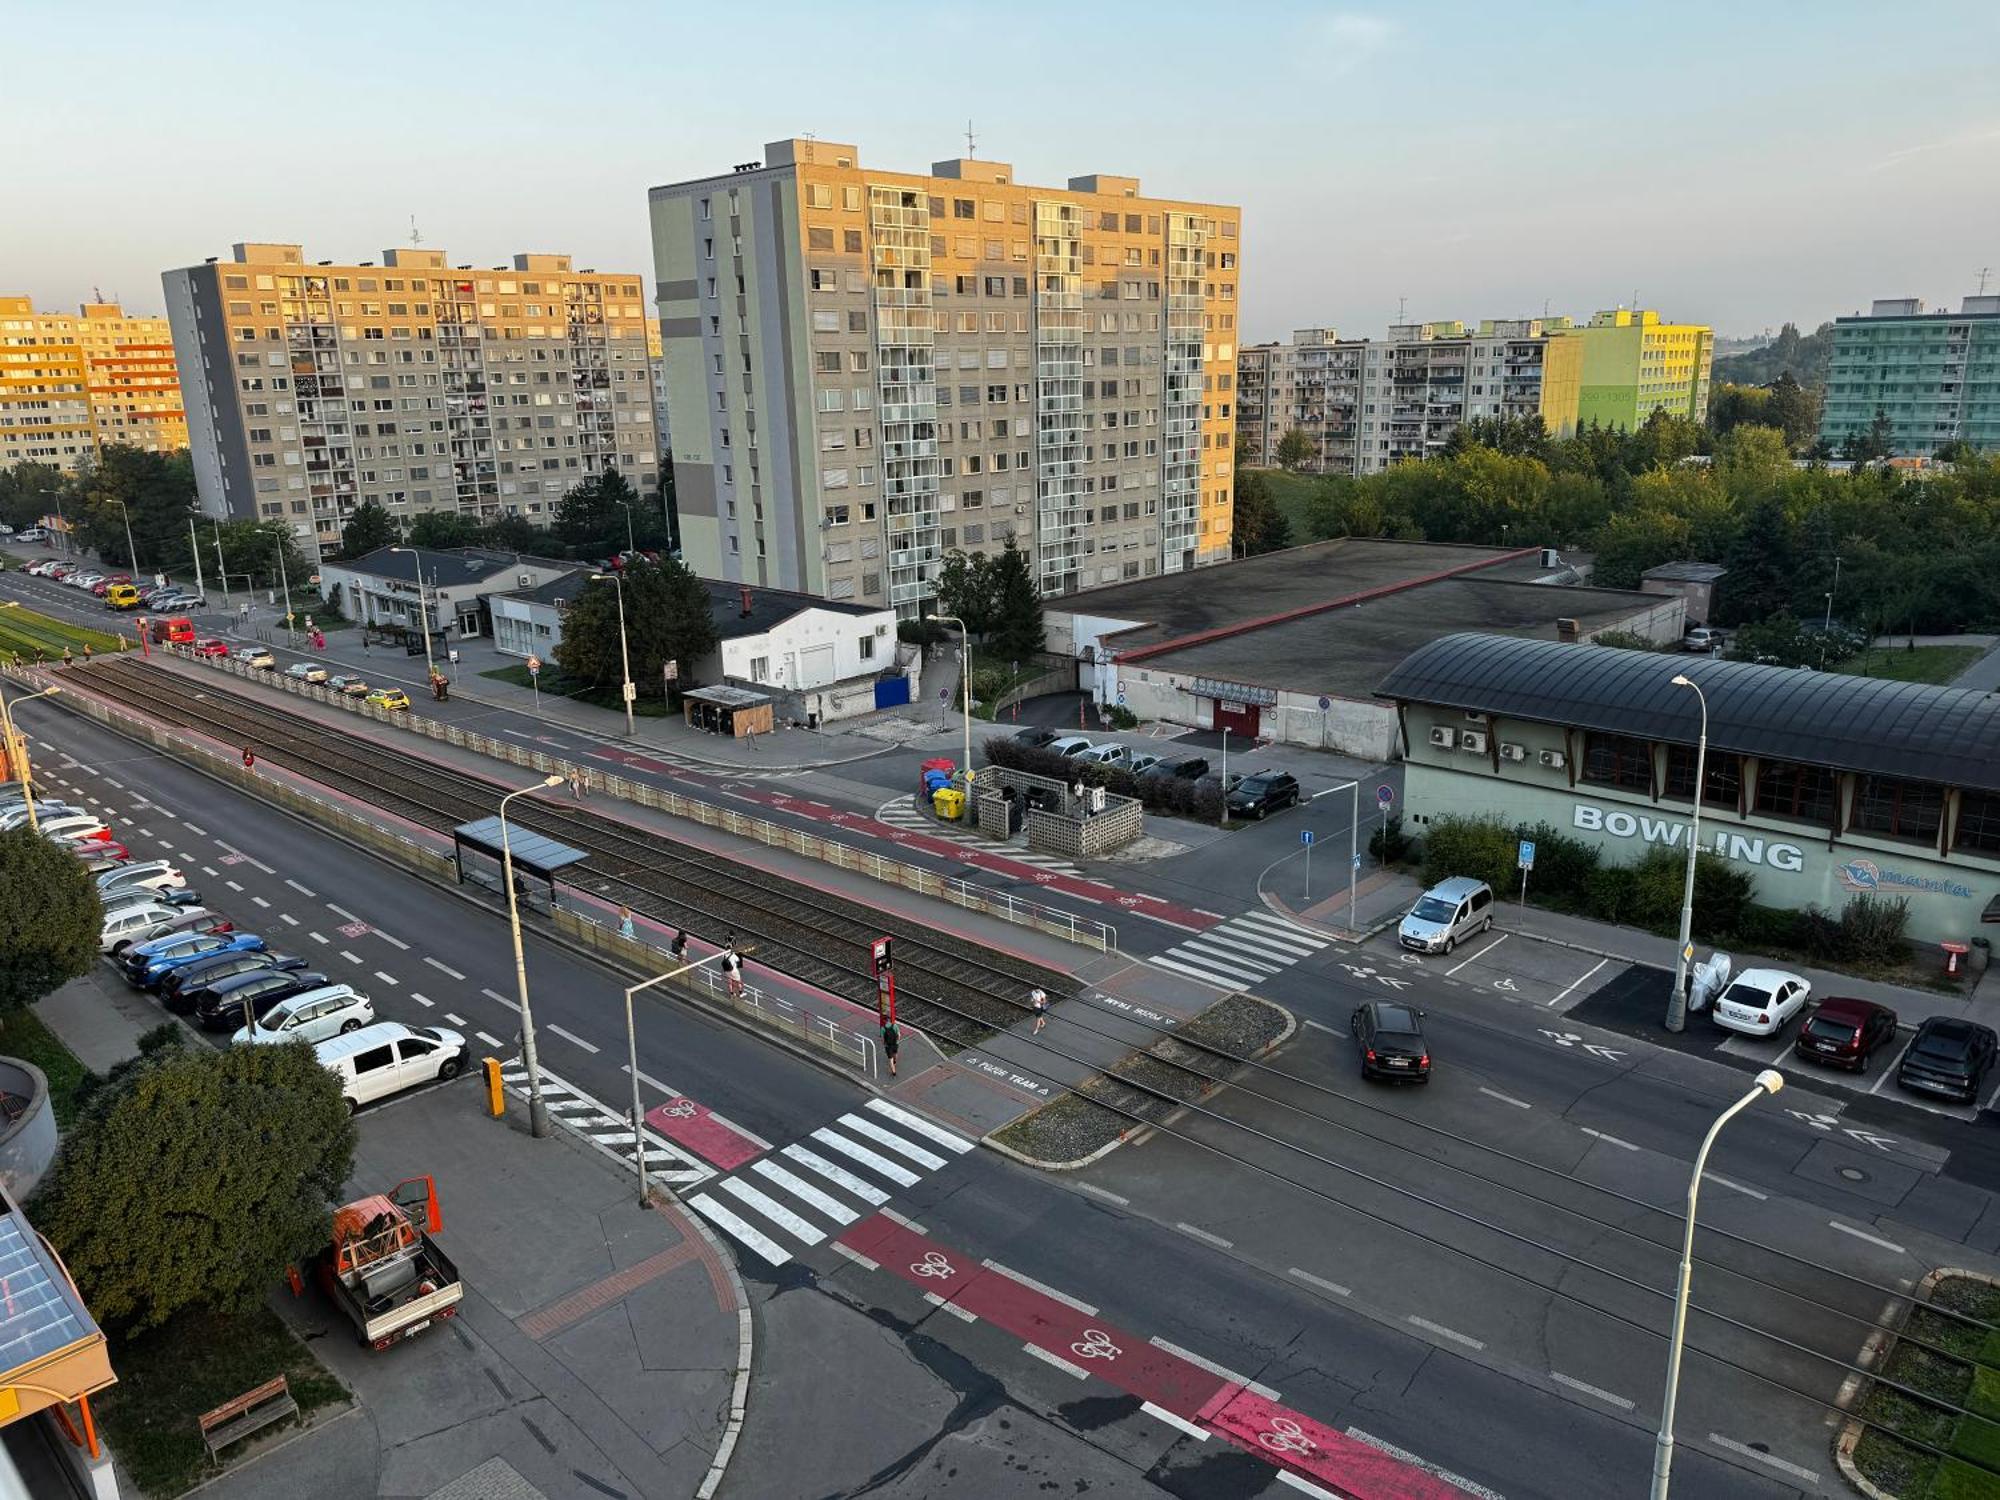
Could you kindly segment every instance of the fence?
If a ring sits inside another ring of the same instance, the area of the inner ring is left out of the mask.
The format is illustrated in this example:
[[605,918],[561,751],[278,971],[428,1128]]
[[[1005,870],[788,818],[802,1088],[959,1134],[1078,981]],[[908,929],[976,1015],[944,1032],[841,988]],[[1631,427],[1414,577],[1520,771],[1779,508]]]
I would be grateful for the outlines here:
[[388,710],[267,669],[251,668],[232,658],[196,658],[185,648],[173,648],[177,655],[387,724],[537,772],[580,776],[588,788],[824,863],[1105,953],[1117,950],[1117,933],[1113,925],[951,878],[835,840],[574,763],[541,750],[494,739],[405,710]]

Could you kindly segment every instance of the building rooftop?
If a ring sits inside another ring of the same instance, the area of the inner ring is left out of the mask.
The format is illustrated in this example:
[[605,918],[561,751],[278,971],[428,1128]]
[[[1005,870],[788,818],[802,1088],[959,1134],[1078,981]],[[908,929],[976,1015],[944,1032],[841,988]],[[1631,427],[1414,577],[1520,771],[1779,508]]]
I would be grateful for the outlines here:
[[572,603],[588,584],[591,569],[579,567],[533,588],[509,591],[499,597],[562,608]]
[[1641,578],[1672,582],[1713,583],[1728,572],[1725,565],[1686,561],[1677,561],[1662,564],[1644,571]]
[[323,566],[374,577],[416,583],[421,562],[424,583],[441,588],[478,582],[523,564],[541,567],[572,568],[572,563],[526,554],[482,548],[445,549],[384,547],[352,560],[330,560]]
[[805,610],[816,609],[859,618],[886,613],[886,606],[832,600],[807,593],[741,584],[724,580],[703,579],[709,594],[712,619],[719,637],[726,639],[762,634]]
[[1386,675],[1376,692],[1379,697],[1693,746],[1699,738],[1702,717],[1696,694],[1671,682],[1683,673],[1706,694],[1712,749],[1985,791],[2000,791],[2000,699],[1973,691],[1691,656],[1675,656],[1485,634],[1453,634],[1424,645]]

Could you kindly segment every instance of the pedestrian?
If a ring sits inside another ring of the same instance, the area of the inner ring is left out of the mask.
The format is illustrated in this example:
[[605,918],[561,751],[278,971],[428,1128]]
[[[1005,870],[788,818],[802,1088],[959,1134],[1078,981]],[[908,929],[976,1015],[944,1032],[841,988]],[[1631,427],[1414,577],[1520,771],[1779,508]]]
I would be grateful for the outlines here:
[[728,940],[722,963],[727,982],[728,992],[732,998],[741,997],[744,992],[741,957],[735,951],[733,934]]
[[1036,987],[1031,991],[1030,1002],[1034,1013],[1033,1034],[1040,1034],[1043,1030],[1046,1022],[1048,1005],[1048,996],[1043,989]]
[[71,666],[73,661],[71,649],[66,645],[63,649],[61,662],[60,664],[63,668],[67,668]]
[[890,1074],[896,1076],[898,1069],[898,1057],[900,1042],[899,1028],[894,1021],[885,1021],[881,1028],[882,1046]]
[[688,944],[688,940],[685,929],[677,930],[674,938],[670,946],[670,956],[677,964],[685,962]]
[[572,771],[569,777],[569,784],[572,792],[573,800],[581,801],[584,795],[582,779],[580,773]]
[[91,643],[85,643],[83,650],[84,659],[87,663],[93,658],[93,649]]
[[254,772],[255,764],[255,755],[252,746],[246,745],[242,752],[242,767],[247,772]]
[[628,905],[622,905],[619,909],[619,930],[620,936],[626,939],[632,939],[636,937],[633,913]]

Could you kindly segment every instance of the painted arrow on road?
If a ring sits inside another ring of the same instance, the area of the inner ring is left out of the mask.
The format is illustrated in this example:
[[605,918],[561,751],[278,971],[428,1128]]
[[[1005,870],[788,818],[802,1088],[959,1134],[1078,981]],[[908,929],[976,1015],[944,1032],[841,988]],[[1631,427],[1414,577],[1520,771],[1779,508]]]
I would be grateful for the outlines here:
[[1626,1055],[1624,1052],[1600,1045],[1585,1043],[1584,1050],[1608,1061],[1615,1061]]
[[1896,1144],[1893,1138],[1877,1135],[1862,1129],[1843,1127],[1843,1133],[1874,1148],[1887,1152]]

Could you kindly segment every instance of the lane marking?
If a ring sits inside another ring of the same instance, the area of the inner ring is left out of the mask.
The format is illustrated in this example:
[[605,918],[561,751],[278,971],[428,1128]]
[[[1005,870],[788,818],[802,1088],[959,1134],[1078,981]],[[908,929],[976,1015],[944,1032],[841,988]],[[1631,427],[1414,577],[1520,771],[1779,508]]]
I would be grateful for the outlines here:
[[1769,1194],[1710,1171],[1703,1171],[1704,1180],[1713,1182],[1718,1185],[1749,1196],[1759,1201],[1768,1201]]
[[317,899],[316,893],[294,879],[286,878],[285,884],[299,893],[309,898]]
[[375,929],[375,935],[388,942],[400,950],[407,951],[411,945],[404,941],[379,929]]
[[922,1294],[924,1300],[933,1306],[958,1318],[966,1323],[976,1323],[978,1319],[976,1314],[947,1300],[935,1293],[926,1292]]
[[190,821],[181,819],[183,826],[196,835],[202,837],[208,836],[206,830],[201,828]]
[[351,922],[359,922],[363,920],[350,911],[331,902],[326,902],[327,909],[345,918]]
[[1461,969],[1474,962],[1505,942],[1513,934],[1503,932],[1483,948],[1467,957],[1445,972],[1447,976],[1454,975]]
[[482,988],[482,994],[518,1014],[520,1009],[517,1002],[491,988]]
[[230,889],[239,893],[242,893],[244,889],[242,885],[232,879],[225,879],[224,884]]
[[1297,1267],[1293,1267],[1286,1270],[1289,1276],[1337,1296],[1344,1297],[1351,1295],[1351,1288],[1323,1278]]
[[791,1257],[771,1239],[706,1194],[698,1194],[685,1201],[694,1208],[775,1267],[787,1264]]
[[446,1012],[444,1018],[453,1024],[459,1026],[464,1026],[468,1024],[465,1019],[450,1012]]
[[720,1188],[772,1222],[782,1227],[807,1246],[815,1246],[823,1242],[826,1236],[823,1231],[761,1191],[738,1178],[725,1178],[720,1184]]
[[1478,1092],[1506,1104],[1523,1109],[1532,1109],[1531,1104],[1490,1088],[1480,1086]]
[[917,1114],[880,1098],[870,1098],[865,1107],[894,1119],[956,1153],[963,1153],[972,1149],[973,1143]]
[[360,956],[348,950],[339,950],[341,956],[350,962],[358,966],[364,963]]
[[1278,1469],[1277,1474],[1278,1481],[1317,1500],[1341,1500],[1341,1498],[1286,1469]]
[[1905,1247],[1872,1234],[1836,1221],[1829,1221],[1830,1227],[1845,1234],[1898,1254],[1907,1253]]
[[1395,1458],[1429,1472],[1437,1478],[1483,1500],[1505,1500],[1499,1492],[1445,1469],[1393,1444],[1351,1426],[1346,1431],[1349,1437],[1373,1447]]
[[1631,1151],[1638,1151],[1640,1147],[1621,1139],[1587,1127],[1579,1127],[1583,1133],[1607,1144]]
[[1549,1001],[1545,1002],[1545,1007],[1551,1008],[1559,1004],[1570,993],[1580,985],[1594,975],[1608,963],[1610,959],[1601,959],[1596,965],[1565,988]]
[[772,1181],[843,1226],[853,1223],[859,1216],[857,1212],[774,1162],[761,1158],[752,1163],[752,1170]]
[[884,1208],[882,1212],[883,1216],[901,1225],[912,1233],[921,1236],[927,1236],[929,1232],[927,1227],[891,1208]]
[[1033,1344],[1023,1344],[1026,1353],[1080,1380],[1087,1379],[1087,1371]]
[[1210,1435],[1207,1431],[1149,1401],[1143,1401],[1141,1410],[1168,1425],[1177,1429],[1199,1441],[1206,1441]]
[[1334,1035],[1340,1034],[1337,1028],[1309,1018],[1303,1022],[1306,1026]]
[[[202,867],[203,873],[211,878],[217,878],[218,872],[213,866],[203,865]],[[164,852],[172,853],[172,849],[167,849]]]
[[1087,1182],[1074,1182],[1073,1186],[1094,1196],[1122,1207],[1130,1207],[1130,1200],[1123,1196]]
[[308,935],[315,941],[323,945],[329,944],[329,940],[323,935],[316,931],[311,931]]
[[1558,1383],[1627,1411],[1633,1410],[1636,1404],[1633,1400],[1582,1381],[1557,1371],[1551,1371],[1551,1378]]
[[1099,1309],[1052,1287],[1024,1273],[1018,1272],[994,1260],[984,1259],[980,1262],[987,1269],[1034,1290],[1051,1299],[1068,1306],[1090,1317],[1097,1316]]
[[[597,1045],[587,1041],[555,1023],[550,1023],[546,1026],[547,1030],[591,1054],[598,1054],[601,1049]],[[725,1183],[725,1187],[730,1185]]]
[[488,1046],[498,1049],[503,1045],[498,1039],[483,1031],[475,1031],[475,1035]]
[[299,926],[299,920],[287,913],[279,913],[279,919],[289,925],[295,927]]
[[420,993],[412,991],[410,997],[414,1001],[428,1008],[434,1006],[434,1002],[427,997]]
[[878,1263],[861,1254],[838,1240],[834,1240],[831,1245],[832,1249],[865,1270],[875,1272],[882,1269]]
[[1234,1248],[1233,1242],[1196,1226],[1180,1220],[1172,1226],[1184,1233],[1226,1250]]
[[1819,1473],[1774,1456],[1712,1431],[1708,1438],[1712,1443],[1752,1460],[1770,1466],[1810,1484],[1817,1485],[1821,1479]]
[[390,986],[395,986],[400,983],[395,977],[383,971],[378,970],[373,972],[375,978]]
[[889,1194],[802,1146],[793,1143],[782,1148],[782,1154],[798,1162],[874,1206],[879,1207],[889,1202]]
[[1249,1390],[1267,1401],[1276,1402],[1279,1398],[1279,1392],[1163,1338],[1155,1336],[1149,1339],[1150,1343],[1225,1380]]
[[252,902],[257,906],[264,909],[270,909],[270,902],[260,896],[251,896]]
[[462,981],[467,977],[459,971],[433,957],[426,955],[423,961],[455,980]]
[[909,1159],[929,1171],[934,1171],[946,1165],[945,1159],[908,1141],[857,1113],[850,1113],[841,1117],[837,1123]]
[[1471,1348],[1482,1350],[1486,1347],[1485,1342],[1416,1315],[1406,1315],[1406,1321],[1413,1325],[1433,1334]]

